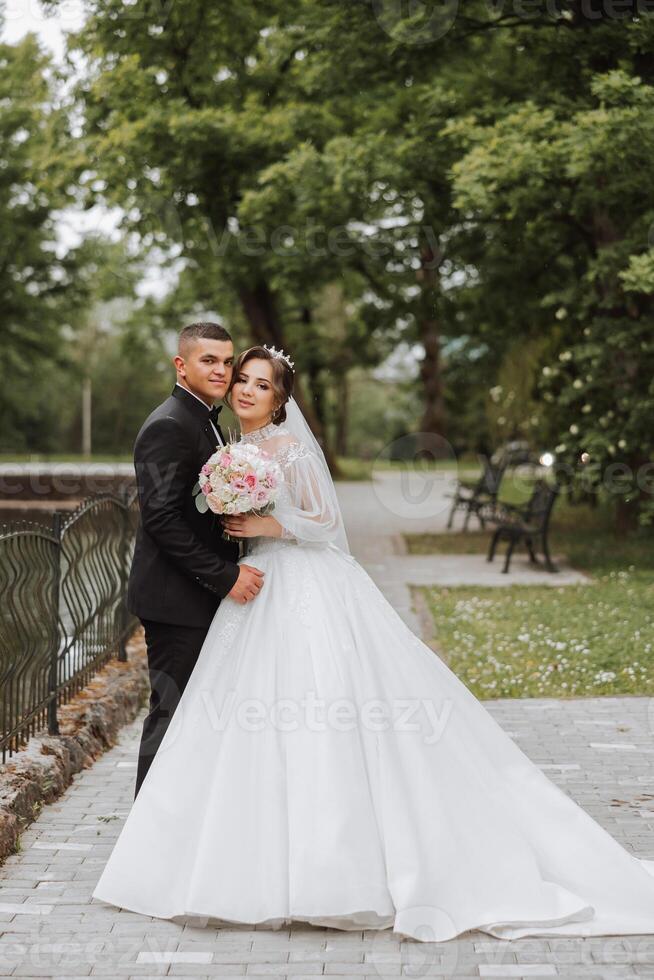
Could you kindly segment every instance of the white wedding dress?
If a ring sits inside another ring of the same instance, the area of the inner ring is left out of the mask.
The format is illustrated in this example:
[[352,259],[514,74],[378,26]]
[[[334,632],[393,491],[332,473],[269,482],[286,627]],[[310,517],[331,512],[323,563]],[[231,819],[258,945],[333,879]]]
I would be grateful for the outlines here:
[[422,941],[445,941],[473,928],[506,940],[526,936],[583,936],[654,933],[654,862],[635,858],[534,765],[451,670],[403,622],[347,548],[333,485],[325,479],[324,457],[283,429],[270,425],[244,437],[275,453],[286,476],[274,513],[284,528],[283,538],[252,538],[246,561],[265,571],[265,584],[256,599],[242,606],[228,597],[219,606],[190,679],[92,896],[128,910],[156,917],[199,916],[239,923],[280,925],[293,919],[340,929],[387,928]]

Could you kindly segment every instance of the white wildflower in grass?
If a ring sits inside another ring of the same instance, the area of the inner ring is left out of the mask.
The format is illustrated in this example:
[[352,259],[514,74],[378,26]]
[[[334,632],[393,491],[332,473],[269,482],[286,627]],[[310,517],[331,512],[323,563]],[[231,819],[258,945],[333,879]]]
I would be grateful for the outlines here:
[[500,589],[473,587],[424,589],[434,618],[438,641],[449,665],[478,697],[575,696],[630,693],[654,695],[654,667],[652,663],[654,612],[654,583],[651,576],[630,566],[628,570],[611,570],[596,577],[592,586],[512,586]]

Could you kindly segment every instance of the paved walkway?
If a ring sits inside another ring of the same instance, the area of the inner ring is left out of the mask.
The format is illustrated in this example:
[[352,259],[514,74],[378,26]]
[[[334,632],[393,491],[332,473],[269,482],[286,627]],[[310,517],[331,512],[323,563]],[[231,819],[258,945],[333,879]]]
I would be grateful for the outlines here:
[[[11,856],[0,872],[0,976],[75,978],[85,976],[135,977],[162,976],[215,978],[229,976],[301,977],[322,974],[361,978],[435,976],[465,978],[550,976],[572,978],[654,977],[654,937],[600,937],[592,939],[525,939],[508,943],[473,931],[453,942],[429,945],[401,940],[389,930],[341,932],[296,924],[278,931],[180,920],[160,920],[113,908],[91,899],[91,893],[131,804],[141,718],[123,730],[118,745],[76,778],[61,799],[48,807],[22,837],[23,853]],[[650,698],[515,701],[510,699],[485,702],[492,714],[554,781],[582,805],[627,848],[642,857],[654,857],[654,756],[652,748]]]
[[[118,744],[90,769],[78,774],[64,796],[44,810],[22,837],[22,851],[10,857],[0,872],[0,977],[95,977],[314,977],[320,974],[354,978],[407,977],[561,977],[591,980],[602,978],[654,977],[654,935],[573,939],[525,939],[507,943],[474,931],[449,943],[429,945],[401,939],[389,930],[342,932],[297,924],[275,931],[210,921],[160,920],[117,909],[91,899],[91,892],[131,805],[142,716],[122,731]],[[654,743],[654,702],[649,698],[628,698],[497,700],[484,702],[490,712],[536,763],[628,849],[641,857],[654,858]],[[409,616],[410,606],[404,570],[411,565],[396,562],[400,528],[434,530],[435,514],[397,514],[402,488],[390,487],[390,497],[380,500],[379,489],[360,483],[339,486],[355,554],[376,574],[387,595]],[[517,561],[508,578],[507,585],[521,576]],[[443,560],[432,559],[436,576]]]

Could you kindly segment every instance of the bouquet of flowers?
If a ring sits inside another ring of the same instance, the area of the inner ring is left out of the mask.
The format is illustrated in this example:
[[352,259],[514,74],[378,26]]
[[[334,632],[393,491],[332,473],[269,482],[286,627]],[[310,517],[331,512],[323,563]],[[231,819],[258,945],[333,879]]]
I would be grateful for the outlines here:
[[[255,514],[263,516],[272,510],[282,479],[281,468],[274,458],[254,444],[243,442],[236,442],[220,448],[203,465],[193,491],[197,508],[202,514],[210,510],[216,514]],[[229,538],[228,532],[222,532]]]

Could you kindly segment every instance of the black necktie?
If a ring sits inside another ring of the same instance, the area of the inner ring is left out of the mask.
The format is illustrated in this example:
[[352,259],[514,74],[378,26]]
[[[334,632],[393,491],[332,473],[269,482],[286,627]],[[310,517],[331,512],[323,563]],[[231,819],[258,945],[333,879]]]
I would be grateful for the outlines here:
[[210,420],[217,426],[218,416],[221,411],[223,406],[214,406],[210,409],[209,416]]

